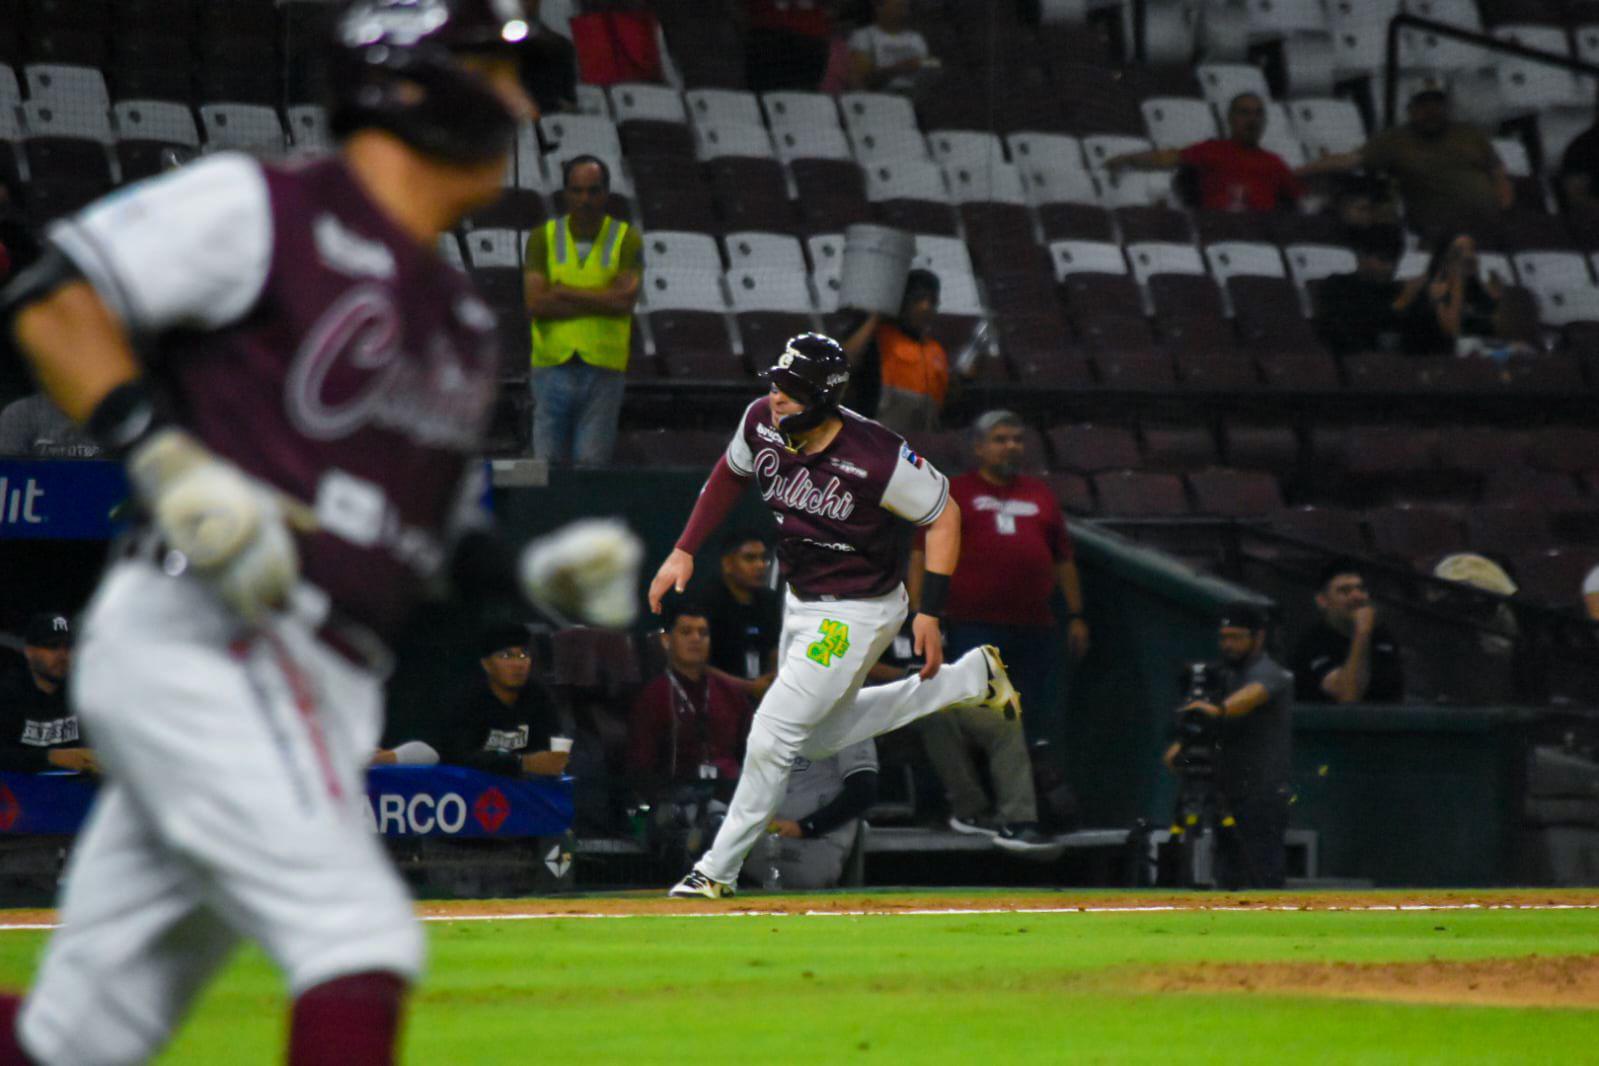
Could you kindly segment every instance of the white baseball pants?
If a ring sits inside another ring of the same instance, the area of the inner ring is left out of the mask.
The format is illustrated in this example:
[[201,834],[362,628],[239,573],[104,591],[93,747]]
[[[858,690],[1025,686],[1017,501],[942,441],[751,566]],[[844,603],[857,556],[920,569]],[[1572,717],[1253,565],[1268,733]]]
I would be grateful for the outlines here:
[[867,674],[899,632],[906,617],[908,598],[902,587],[874,599],[806,602],[787,594],[777,674],[755,713],[740,777],[726,817],[710,849],[696,865],[703,874],[719,882],[732,883],[782,801],[795,755],[821,760],[850,745],[886,733],[947,706],[979,699],[987,692],[987,664],[978,649],[943,667],[930,681],[913,676],[894,683],[861,689]]
[[204,984],[243,937],[259,942],[282,970],[292,995],[339,976],[378,970],[412,978],[420,969],[424,946],[408,893],[366,821],[364,768],[381,731],[381,680],[317,642],[306,624],[285,620],[252,637],[210,593],[189,578],[169,578],[147,562],[116,563],[91,604],[75,654],[73,700],[108,776],[67,869],[61,919],[18,1023],[21,1043],[39,1063],[90,1066],[145,1062],[162,1046]]

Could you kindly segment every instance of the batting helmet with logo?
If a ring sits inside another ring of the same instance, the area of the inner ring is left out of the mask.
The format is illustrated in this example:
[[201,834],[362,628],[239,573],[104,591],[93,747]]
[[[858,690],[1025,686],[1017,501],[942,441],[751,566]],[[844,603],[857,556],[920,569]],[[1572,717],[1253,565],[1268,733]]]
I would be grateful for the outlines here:
[[839,407],[849,381],[849,360],[841,345],[830,337],[817,333],[804,333],[790,339],[774,365],[761,375],[791,398],[806,405],[805,411],[782,418],[777,428],[787,437],[819,426]]

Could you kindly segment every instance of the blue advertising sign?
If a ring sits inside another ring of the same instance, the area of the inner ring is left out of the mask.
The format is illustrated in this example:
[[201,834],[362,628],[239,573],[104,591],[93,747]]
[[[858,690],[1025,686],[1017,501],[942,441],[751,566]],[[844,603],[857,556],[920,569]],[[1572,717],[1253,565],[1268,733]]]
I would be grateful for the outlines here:
[[128,486],[120,463],[101,460],[6,460],[0,460],[0,539],[107,540],[119,530],[121,523],[113,520],[112,512],[128,497]]
[[[554,836],[564,833],[573,822],[573,778],[511,779],[460,767],[436,766],[432,767],[375,767],[368,770],[366,803],[369,824],[384,835],[459,838],[502,838]],[[67,773],[25,774],[0,771],[0,835],[75,835],[86,817],[96,789],[94,779]]]

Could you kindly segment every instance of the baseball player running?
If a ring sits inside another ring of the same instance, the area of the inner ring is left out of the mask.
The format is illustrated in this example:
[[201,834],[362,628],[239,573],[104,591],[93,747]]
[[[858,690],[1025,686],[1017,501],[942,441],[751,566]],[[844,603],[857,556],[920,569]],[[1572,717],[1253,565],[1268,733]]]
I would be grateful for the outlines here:
[[143,521],[105,573],[82,626],[74,677],[75,702],[108,775],[68,868],[57,931],[27,1001],[0,1000],[0,1063],[99,1065],[147,1062],[165,1042],[201,988],[244,937],[259,942],[282,971],[293,999],[288,1058],[294,1065],[391,1063],[405,988],[420,968],[423,945],[406,890],[364,820],[362,768],[379,740],[386,642],[433,579],[447,575],[461,595],[480,599],[522,592],[594,621],[624,624],[631,615],[640,545],[621,525],[593,522],[514,551],[496,540],[479,511],[478,450],[497,383],[493,317],[462,276],[435,254],[436,238],[468,211],[496,200],[518,121],[530,115],[512,51],[530,25],[514,0],[356,0],[339,12],[331,58],[337,155],[288,169],[225,152],[105,199],[51,230],[49,251],[4,294],[8,322],[51,397],[126,466]]
[[[739,869],[781,802],[795,756],[817,760],[951,705],[980,705],[1013,717],[1021,708],[996,648],[984,645],[942,669],[939,617],[959,550],[960,516],[944,477],[890,430],[839,405],[849,379],[847,357],[836,341],[821,334],[793,337],[767,376],[771,392],[750,404],[723,458],[715,466],[676,545],[649,586],[649,605],[657,613],[668,590],[682,590],[692,575],[694,553],[730,510],[752,477],[779,525],[778,553],[788,584],[776,678],[756,710],[743,767],[727,816],[711,848],[669,895],[716,898],[732,896]],[[908,601],[903,582],[911,525],[926,526],[927,575],[913,629],[915,654],[926,656],[922,671],[903,681],[862,690],[863,680],[904,624]]]

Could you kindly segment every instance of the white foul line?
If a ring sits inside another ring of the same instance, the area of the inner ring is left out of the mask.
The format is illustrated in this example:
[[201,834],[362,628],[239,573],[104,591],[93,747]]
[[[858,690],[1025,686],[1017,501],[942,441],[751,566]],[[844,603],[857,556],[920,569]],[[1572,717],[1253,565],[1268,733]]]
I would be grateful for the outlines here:
[[[1353,914],[1443,911],[1548,911],[1599,910],[1599,903],[1577,904],[1462,903],[1458,904],[1376,904],[1352,906],[1334,905],[1325,906],[1284,904],[1195,906],[1175,905],[956,908],[772,911],[743,909],[719,911],[628,913],[578,912],[511,912],[499,914],[421,915],[418,920],[428,923],[656,918],[899,917],[982,916],[1016,914],[1055,915],[1064,914],[1213,913],[1338,913]],[[60,928],[60,923],[42,922],[0,923],[0,932],[21,931],[47,931]]]

